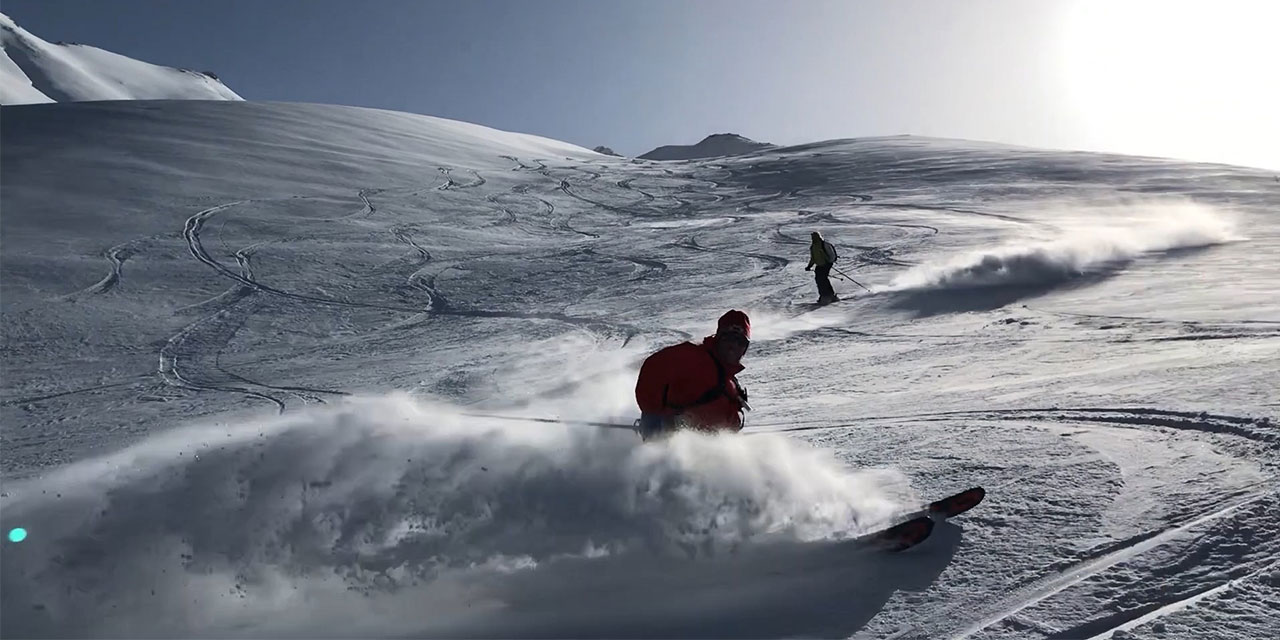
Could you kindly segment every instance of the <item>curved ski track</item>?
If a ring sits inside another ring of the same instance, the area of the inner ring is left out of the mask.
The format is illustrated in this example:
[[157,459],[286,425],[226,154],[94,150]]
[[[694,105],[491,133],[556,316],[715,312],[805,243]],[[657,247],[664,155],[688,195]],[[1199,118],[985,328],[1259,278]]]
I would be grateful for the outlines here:
[[[293,293],[263,284],[254,278],[247,262],[247,254],[241,253],[237,256],[241,273],[233,271],[208,254],[200,240],[200,230],[209,219],[222,211],[259,200],[245,199],[222,204],[205,209],[188,218],[184,225],[183,236],[193,257],[240,285],[200,305],[220,300],[226,303],[223,308],[192,323],[170,339],[162,349],[160,371],[163,379],[171,385],[196,390],[211,390],[241,393],[273,402],[283,412],[286,403],[273,395],[236,385],[201,383],[184,374],[179,365],[181,358],[191,355],[185,347],[189,342],[229,341],[247,317],[237,320],[240,314],[232,312],[241,300],[255,292],[262,292],[289,299],[318,304],[399,312],[417,315],[425,313],[469,317],[529,319],[556,321],[586,329],[595,333],[622,334],[624,345],[643,330],[631,325],[573,316],[561,313],[524,312],[453,308],[445,297],[434,286],[435,275],[423,283],[421,268],[410,276],[410,285],[425,292],[430,297],[427,309],[350,301]],[[283,390],[293,393],[328,393],[339,394],[344,392],[296,387],[275,387],[250,381],[235,374],[225,373],[229,376],[261,388]],[[429,252],[414,243],[411,238],[397,234],[401,240],[429,259]],[[192,338],[198,332],[212,337]],[[539,198],[541,202],[552,208],[552,204]]]
[[601,253],[589,248],[581,250],[583,253],[594,255],[616,260],[620,260],[632,263],[636,265],[640,268],[634,276],[628,280],[632,282],[642,280],[668,270],[668,265],[661,261],[626,255],[614,255]]
[[125,261],[139,252],[138,245],[164,236],[156,235],[127,241],[111,247],[102,254],[110,262],[110,270],[100,281],[88,287],[58,297],[59,300],[73,300],[84,295],[99,295],[107,293],[114,289],[119,283],[123,276],[123,268]]
[[478,172],[473,169],[468,169],[476,178],[470,182],[464,183],[460,183],[454,180],[452,176],[452,168],[446,167],[439,167],[438,170],[446,179],[445,183],[437,188],[438,190],[467,189],[478,187],[484,185],[487,181]]
[[749,252],[741,252],[723,249],[704,247],[698,243],[696,237],[689,236],[673,242],[671,246],[700,252],[736,255],[752,258],[760,262],[762,266],[761,276],[765,272],[785,268],[792,260],[778,256]]

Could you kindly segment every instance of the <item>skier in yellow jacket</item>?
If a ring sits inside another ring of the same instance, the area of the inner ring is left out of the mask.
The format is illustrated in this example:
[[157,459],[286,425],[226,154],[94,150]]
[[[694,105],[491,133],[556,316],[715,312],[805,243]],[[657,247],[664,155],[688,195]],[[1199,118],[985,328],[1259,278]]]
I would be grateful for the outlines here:
[[818,301],[820,305],[831,303],[839,300],[829,279],[830,272],[838,256],[834,246],[829,242],[825,241],[817,231],[811,233],[810,260],[806,267],[806,271],[814,269],[816,282],[820,296]]

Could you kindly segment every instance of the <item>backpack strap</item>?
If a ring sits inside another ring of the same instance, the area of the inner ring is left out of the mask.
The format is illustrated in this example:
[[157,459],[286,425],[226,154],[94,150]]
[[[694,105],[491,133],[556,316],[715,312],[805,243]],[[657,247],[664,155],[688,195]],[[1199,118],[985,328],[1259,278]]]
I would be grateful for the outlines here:
[[709,389],[691,403],[683,405],[678,405],[667,401],[667,394],[669,385],[663,387],[663,402],[664,406],[681,411],[710,403],[717,399],[722,395],[727,395],[727,389],[728,377],[724,367],[714,355],[708,351],[708,355],[717,369],[717,384]]

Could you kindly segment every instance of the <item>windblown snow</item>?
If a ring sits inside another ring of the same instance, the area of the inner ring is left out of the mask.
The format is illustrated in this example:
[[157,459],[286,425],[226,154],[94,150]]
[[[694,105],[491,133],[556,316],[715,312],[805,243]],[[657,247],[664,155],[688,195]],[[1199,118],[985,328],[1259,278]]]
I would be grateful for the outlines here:
[[1179,203],[1167,200],[1158,204],[1121,206],[1089,211],[1067,205],[1059,217],[1061,229],[1054,232],[1055,238],[1036,242],[1019,242],[971,252],[937,263],[931,262],[909,269],[893,280],[890,290],[929,289],[954,289],[1018,285],[1049,286],[1091,275],[1101,275],[1123,268],[1138,258],[1176,250],[1204,248],[1240,239],[1230,215],[1193,203]]
[[[133,101],[3,107],[1,152],[0,305],[4,374],[0,397],[1,522],[28,535],[0,546],[0,635],[7,637],[729,637],[1245,639],[1280,636],[1280,502],[1276,489],[1280,356],[1280,184],[1264,170],[916,138],[838,140],[696,161],[650,162],[605,156],[561,142],[424,116],[319,105]],[[636,417],[632,392],[640,359],[658,347],[706,335],[730,307],[751,314],[754,338],[741,376],[754,406],[742,436],[682,435],[645,445],[624,427]],[[877,554],[848,541],[927,500],[980,484],[989,498],[904,555]],[[836,285],[843,301],[819,309],[807,262],[810,231],[840,246]],[[567,419],[565,424],[512,420],[513,416]]]
[[[227,635],[250,622],[255,628],[281,624],[275,607],[289,602],[291,624],[313,625],[306,633],[326,634],[333,608],[345,609],[348,589],[374,594],[389,588],[433,612],[394,622],[403,632],[444,631],[477,616],[477,611],[448,611],[463,596],[452,572],[494,588],[514,573],[573,560],[594,562],[622,577],[617,566],[637,555],[714,556],[733,551],[745,542],[786,544],[844,536],[888,519],[896,506],[880,486],[902,480],[843,468],[830,453],[778,435],[748,439],[678,437],[658,446],[638,448],[630,435],[557,426],[534,430],[467,419],[455,409],[401,399],[357,400],[339,409],[239,424],[233,429],[178,430],[91,465],[75,465],[39,483],[42,490],[54,489],[62,498],[48,503],[24,483],[14,488],[10,508],[23,514],[31,531],[84,531],[76,548],[60,552],[106,559],[92,567],[53,565],[32,544],[5,574],[43,573],[42,586],[6,582],[8,606],[19,609],[56,600],[58,624],[77,635],[138,634],[136,612],[115,613],[95,603],[101,589],[129,594],[143,585],[158,592],[148,607],[169,613],[147,623],[152,629]],[[184,601],[194,595],[218,604],[192,617]],[[155,507],[159,499],[198,507],[181,515]],[[157,552],[181,557],[183,569],[168,573]],[[62,595],[59,584],[94,584],[94,589]],[[546,597],[533,591],[537,583],[516,587],[519,597]],[[254,585],[266,587],[267,610],[256,592]],[[207,575],[192,585],[188,571]],[[341,590],[326,585],[336,578]]]
[[211,100],[239,100],[243,99],[209,73],[154,65],[87,45],[49,43],[20,27],[9,17],[0,13],[0,97],[0,105],[80,101],[170,99]]

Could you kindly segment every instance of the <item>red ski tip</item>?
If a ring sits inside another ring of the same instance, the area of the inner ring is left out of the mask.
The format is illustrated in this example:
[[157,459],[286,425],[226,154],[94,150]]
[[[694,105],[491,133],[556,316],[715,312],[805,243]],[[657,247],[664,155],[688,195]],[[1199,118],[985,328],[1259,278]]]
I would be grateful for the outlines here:
[[985,489],[981,487],[974,487],[951,496],[932,502],[928,507],[929,513],[945,519],[956,516],[969,510],[981,503],[985,497]]
[[927,517],[919,517],[899,524],[872,535],[874,545],[881,549],[892,552],[903,551],[916,545],[928,538],[934,527],[934,521]]

